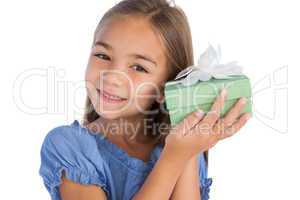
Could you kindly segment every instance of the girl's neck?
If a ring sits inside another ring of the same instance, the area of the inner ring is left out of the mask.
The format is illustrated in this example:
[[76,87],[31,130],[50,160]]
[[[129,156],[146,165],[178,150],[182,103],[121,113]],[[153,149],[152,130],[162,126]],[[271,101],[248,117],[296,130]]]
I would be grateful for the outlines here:
[[149,130],[153,130],[147,125],[147,120],[148,120],[144,114],[141,114],[130,117],[114,119],[107,119],[100,117],[89,125],[92,129],[97,130],[94,132],[99,132],[101,133],[110,140],[121,145],[126,146],[134,151],[139,150],[146,147],[153,148],[157,144],[156,140],[150,138],[147,134]]

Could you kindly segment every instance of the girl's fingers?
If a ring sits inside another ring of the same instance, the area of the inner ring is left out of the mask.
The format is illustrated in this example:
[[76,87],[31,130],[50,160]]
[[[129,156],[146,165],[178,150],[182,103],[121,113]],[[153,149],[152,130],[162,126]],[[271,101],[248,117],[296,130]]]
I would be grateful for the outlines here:
[[200,109],[199,110],[189,113],[181,122],[174,127],[174,128],[178,130],[175,131],[180,131],[181,134],[182,132],[182,136],[186,135],[189,131],[191,129],[197,124],[201,121],[204,116],[205,112]]
[[227,94],[227,90],[223,88],[220,94],[216,99],[211,108],[211,109],[206,115],[203,119],[201,124],[205,124],[205,126],[213,126],[220,116],[221,111],[224,105],[225,99]]
[[214,126],[212,130],[212,133],[218,136],[218,135],[223,134],[224,134],[224,130],[229,127],[227,126],[226,125],[224,121],[224,118],[219,118],[215,125]]
[[222,120],[224,124],[225,127],[228,127],[232,125],[236,120],[239,116],[242,110],[246,104],[247,103],[247,99],[244,97],[243,97],[239,99],[234,105],[226,114],[223,120]]
[[250,118],[251,117],[251,113],[244,113],[232,126],[225,129],[222,134],[219,134],[219,139],[224,139],[233,135],[239,131],[246,123]]

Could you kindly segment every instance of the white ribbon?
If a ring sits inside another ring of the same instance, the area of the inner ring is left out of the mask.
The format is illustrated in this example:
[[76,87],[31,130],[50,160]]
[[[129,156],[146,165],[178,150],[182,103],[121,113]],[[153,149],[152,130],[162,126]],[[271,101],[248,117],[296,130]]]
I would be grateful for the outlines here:
[[180,82],[182,84],[186,86],[195,84],[198,81],[207,81],[211,79],[211,78],[220,79],[228,79],[233,78],[232,75],[243,75],[242,70],[243,70],[241,66],[237,65],[237,61],[232,61],[225,64],[220,64],[221,54],[221,53],[220,45],[218,45],[218,51],[216,51],[209,43],[209,46],[204,53],[199,56],[197,65],[191,66],[188,67],[183,70],[176,76],[175,80],[185,77],[185,78],[178,81],[176,81],[176,83]]

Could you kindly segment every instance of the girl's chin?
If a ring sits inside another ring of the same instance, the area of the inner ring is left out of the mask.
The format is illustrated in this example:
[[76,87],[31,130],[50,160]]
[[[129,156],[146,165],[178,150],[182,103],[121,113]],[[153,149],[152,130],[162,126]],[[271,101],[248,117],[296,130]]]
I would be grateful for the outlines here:
[[101,112],[97,114],[100,114],[101,118],[113,120],[120,118],[120,114],[114,114],[110,113]]
[[126,107],[122,105],[110,105],[103,103],[97,103],[97,113],[105,118],[110,119],[115,119],[120,117],[124,114],[122,113],[126,113],[125,108],[126,110]]

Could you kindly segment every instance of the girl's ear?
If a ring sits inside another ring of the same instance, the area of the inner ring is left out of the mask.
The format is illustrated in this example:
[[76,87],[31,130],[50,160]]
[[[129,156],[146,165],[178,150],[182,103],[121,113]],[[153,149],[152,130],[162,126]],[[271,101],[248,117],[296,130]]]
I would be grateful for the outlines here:
[[159,95],[157,96],[156,101],[159,103],[163,103],[165,101],[164,90],[165,89],[161,88],[160,91]]
[[159,95],[156,99],[157,102],[159,103],[163,103],[165,99],[164,95]]

